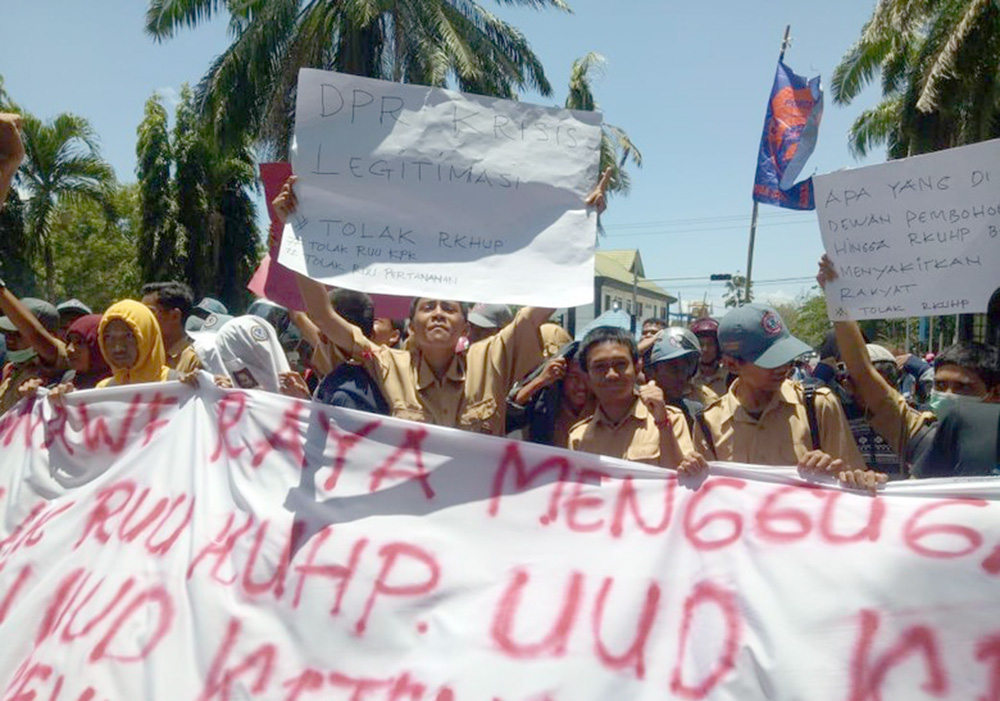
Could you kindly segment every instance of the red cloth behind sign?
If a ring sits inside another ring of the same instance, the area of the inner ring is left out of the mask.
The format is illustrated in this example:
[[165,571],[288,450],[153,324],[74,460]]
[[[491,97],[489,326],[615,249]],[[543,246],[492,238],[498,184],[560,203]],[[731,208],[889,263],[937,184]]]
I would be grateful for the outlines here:
[[[270,224],[270,234],[275,243],[264,257],[247,286],[256,296],[265,298],[289,309],[304,311],[305,307],[297,286],[294,272],[279,264],[277,260],[283,226],[278,220],[271,203],[288,177],[292,175],[291,164],[282,162],[260,164],[260,176],[263,183]],[[410,298],[389,295],[371,294],[376,316],[397,319],[407,318],[409,314]]]

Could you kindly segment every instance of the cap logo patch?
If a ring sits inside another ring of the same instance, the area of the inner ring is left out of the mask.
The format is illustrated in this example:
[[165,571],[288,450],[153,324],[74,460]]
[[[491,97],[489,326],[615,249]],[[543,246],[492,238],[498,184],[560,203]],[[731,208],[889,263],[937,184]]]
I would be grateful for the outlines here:
[[782,329],[782,322],[779,316],[773,312],[769,311],[766,311],[761,320],[761,325],[766,334],[773,337],[781,333]]
[[266,330],[262,327],[258,325],[251,326],[251,336],[257,341],[262,343],[267,341],[268,337]]
[[668,341],[670,345],[676,348],[680,348],[681,347],[679,342],[677,338],[673,337],[669,337]]

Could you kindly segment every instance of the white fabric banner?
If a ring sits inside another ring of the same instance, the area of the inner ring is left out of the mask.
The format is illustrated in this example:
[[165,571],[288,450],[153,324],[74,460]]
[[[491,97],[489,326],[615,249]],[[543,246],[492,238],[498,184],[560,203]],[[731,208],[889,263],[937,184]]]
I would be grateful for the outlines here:
[[573,111],[310,69],[300,69],[292,166],[297,178],[298,210],[285,227],[279,258],[280,264],[329,284],[368,292],[551,307],[572,306],[592,302],[597,213],[584,207],[583,200],[597,183],[601,114]]
[[0,419],[0,688],[3,701],[58,700],[352,699],[405,701],[647,699],[787,700],[996,699],[1000,693],[1000,491],[993,479],[893,483],[876,498],[800,481],[793,470],[720,465],[701,486],[680,483],[671,471],[341,410],[261,393],[187,388],[171,384],[76,393],[62,411],[43,400],[22,404]]
[[814,178],[816,210],[826,251],[836,267],[840,277],[826,286],[827,309],[832,320],[915,317],[986,312],[991,296],[1000,283],[1000,139],[851,170],[843,170]]

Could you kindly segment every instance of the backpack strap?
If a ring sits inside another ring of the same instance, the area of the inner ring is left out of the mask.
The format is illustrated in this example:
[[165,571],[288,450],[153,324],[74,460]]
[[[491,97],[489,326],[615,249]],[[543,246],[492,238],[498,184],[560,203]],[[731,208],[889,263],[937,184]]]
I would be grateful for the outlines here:
[[713,437],[709,426],[704,416],[704,407],[703,407],[694,413],[694,418],[700,428],[711,451],[713,457],[717,459],[717,455]]
[[809,425],[812,446],[812,450],[821,450],[821,444],[815,403],[816,399],[816,387],[812,385],[808,385],[803,388],[806,411]]

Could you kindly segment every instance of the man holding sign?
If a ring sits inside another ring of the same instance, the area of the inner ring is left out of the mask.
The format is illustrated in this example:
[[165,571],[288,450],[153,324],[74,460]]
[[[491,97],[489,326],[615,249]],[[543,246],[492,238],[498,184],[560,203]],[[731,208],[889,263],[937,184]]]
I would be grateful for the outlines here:
[[[347,357],[361,364],[379,386],[395,417],[502,436],[505,430],[506,396],[515,382],[543,360],[539,329],[549,318],[553,309],[523,307],[508,326],[490,338],[471,345],[465,353],[456,353],[457,342],[468,331],[467,306],[458,301],[415,297],[411,306],[410,319],[412,350],[397,350],[373,343],[355,326],[335,312],[323,284],[298,274],[299,286],[310,317],[331,343]],[[278,217],[284,220],[297,208],[292,176],[272,204]],[[584,202],[601,212],[605,206],[605,191],[611,175],[610,167],[603,175],[597,187]]]

